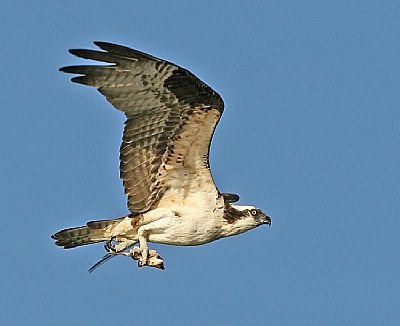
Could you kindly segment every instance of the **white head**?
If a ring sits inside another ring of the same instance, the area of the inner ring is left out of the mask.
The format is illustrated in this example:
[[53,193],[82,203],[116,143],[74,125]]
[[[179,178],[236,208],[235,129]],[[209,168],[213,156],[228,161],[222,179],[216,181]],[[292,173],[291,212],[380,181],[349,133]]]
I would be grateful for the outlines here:
[[248,206],[231,204],[227,203],[225,206],[224,214],[224,218],[227,220],[227,224],[224,228],[227,234],[226,236],[234,235],[242,233],[259,226],[265,224],[271,225],[271,219],[264,213],[258,208],[254,206]]

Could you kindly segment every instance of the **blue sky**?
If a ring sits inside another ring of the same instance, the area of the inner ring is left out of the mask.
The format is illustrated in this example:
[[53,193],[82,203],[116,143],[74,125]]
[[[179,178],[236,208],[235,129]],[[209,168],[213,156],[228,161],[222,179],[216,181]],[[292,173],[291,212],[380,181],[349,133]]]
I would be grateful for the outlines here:
[[[169,325],[396,325],[399,319],[400,145],[399,3],[395,1],[253,1],[107,1],[5,1],[0,12],[1,101],[0,130],[2,153],[0,160],[1,269],[0,325],[146,325],[158,323]],[[240,193],[242,204],[255,204],[272,217],[272,228],[259,228],[239,236],[192,248],[154,246],[166,260],[166,271],[138,267],[130,259],[118,257],[91,274],[86,271],[103,253],[102,244],[66,251],[55,246],[49,235],[63,228],[82,225],[89,220],[115,218],[128,213],[118,170],[118,154],[124,116],[114,109],[93,89],[71,83],[68,76],[57,71],[60,66],[83,63],[67,53],[68,48],[94,48],[91,42],[97,40],[123,44],[176,63],[190,70],[222,95],[226,109],[213,141],[210,164],[220,190]]]

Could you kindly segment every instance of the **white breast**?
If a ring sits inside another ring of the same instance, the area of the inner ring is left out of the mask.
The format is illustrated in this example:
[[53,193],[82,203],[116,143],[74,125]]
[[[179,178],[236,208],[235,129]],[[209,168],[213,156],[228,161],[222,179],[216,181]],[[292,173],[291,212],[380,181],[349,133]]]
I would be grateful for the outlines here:
[[181,197],[175,198],[179,203],[170,203],[167,209],[170,213],[164,215],[156,222],[157,226],[149,234],[148,241],[159,243],[174,245],[187,246],[199,245],[213,241],[221,237],[221,228],[226,222],[223,218],[224,205],[222,197],[216,201],[216,197],[210,200],[212,194],[198,193],[187,196],[183,202],[179,202]]

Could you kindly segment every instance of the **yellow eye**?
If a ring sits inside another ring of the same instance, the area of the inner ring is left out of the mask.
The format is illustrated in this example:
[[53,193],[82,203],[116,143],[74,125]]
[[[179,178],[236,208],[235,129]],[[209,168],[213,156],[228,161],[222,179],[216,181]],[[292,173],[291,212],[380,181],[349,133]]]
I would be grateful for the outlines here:
[[251,211],[251,215],[254,216],[255,216],[259,213],[258,212],[256,209],[252,209]]

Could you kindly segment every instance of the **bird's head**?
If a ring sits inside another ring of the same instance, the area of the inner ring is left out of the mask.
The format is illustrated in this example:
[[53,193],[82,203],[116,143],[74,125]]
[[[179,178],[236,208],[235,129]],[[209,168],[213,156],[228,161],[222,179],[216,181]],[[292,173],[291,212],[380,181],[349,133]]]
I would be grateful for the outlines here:
[[254,219],[254,222],[258,225],[266,224],[270,226],[271,226],[271,218],[265,214],[262,210],[254,206],[244,206],[235,205],[236,209],[240,208],[242,214],[242,218],[247,218]]
[[268,216],[258,208],[254,206],[247,206],[231,204],[225,205],[225,217],[229,222],[234,223],[240,220],[244,220],[247,224],[252,225],[255,227],[259,226],[263,224],[271,225],[271,218]]
[[264,224],[271,226],[271,218],[268,216],[258,208],[254,207],[255,208],[250,209],[248,213],[248,214],[252,216],[257,223]]

